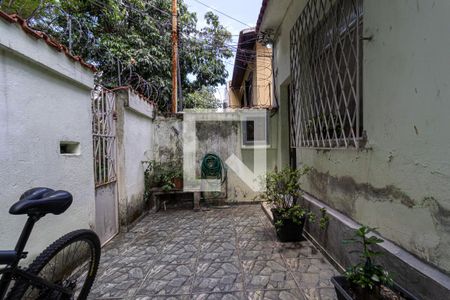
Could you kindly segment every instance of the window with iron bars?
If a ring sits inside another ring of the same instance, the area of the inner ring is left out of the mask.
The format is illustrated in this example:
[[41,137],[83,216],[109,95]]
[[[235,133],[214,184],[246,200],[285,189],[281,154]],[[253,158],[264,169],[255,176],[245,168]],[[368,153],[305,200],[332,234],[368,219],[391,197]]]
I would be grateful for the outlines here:
[[290,101],[291,117],[290,121],[291,131],[291,147],[336,148],[362,147],[365,140],[363,128],[362,101],[362,44],[363,0],[310,0],[307,4],[291,31],[291,64],[292,86]]

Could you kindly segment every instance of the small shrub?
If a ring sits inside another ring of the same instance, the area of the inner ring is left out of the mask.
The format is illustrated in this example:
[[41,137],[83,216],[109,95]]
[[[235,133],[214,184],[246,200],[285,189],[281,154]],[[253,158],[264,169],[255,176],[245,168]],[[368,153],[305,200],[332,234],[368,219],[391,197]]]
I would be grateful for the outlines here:
[[380,265],[376,265],[373,261],[374,257],[381,255],[383,253],[370,249],[374,246],[385,241],[375,236],[368,236],[368,234],[375,231],[375,228],[371,228],[367,226],[361,226],[356,232],[354,238],[344,241],[347,243],[357,243],[362,246],[362,250],[360,256],[362,260],[361,262],[351,267],[345,272],[345,276],[347,277],[348,281],[362,288],[367,288],[371,290],[375,287],[381,285],[392,286],[393,280],[389,273]]

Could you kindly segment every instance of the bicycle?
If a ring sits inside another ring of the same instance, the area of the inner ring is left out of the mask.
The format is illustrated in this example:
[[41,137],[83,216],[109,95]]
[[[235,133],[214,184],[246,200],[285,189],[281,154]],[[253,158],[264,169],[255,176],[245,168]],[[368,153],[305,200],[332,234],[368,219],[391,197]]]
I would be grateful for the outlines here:
[[93,231],[84,229],[71,232],[61,237],[50,245],[25,269],[19,267],[20,260],[26,258],[28,253],[24,249],[36,222],[47,214],[59,215],[65,212],[72,204],[73,198],[69,191],[57,191],[47,188],[33,188],[22,194],[18,202],[11,206],[9,213],[13,215],[29,215],[14,250],[0,250],[0,265],[6,265],[6,267],[0,270],[0,300],[39,299],[86,299],[94,282],[98,267],[100,256],[100,242],[98,237]]

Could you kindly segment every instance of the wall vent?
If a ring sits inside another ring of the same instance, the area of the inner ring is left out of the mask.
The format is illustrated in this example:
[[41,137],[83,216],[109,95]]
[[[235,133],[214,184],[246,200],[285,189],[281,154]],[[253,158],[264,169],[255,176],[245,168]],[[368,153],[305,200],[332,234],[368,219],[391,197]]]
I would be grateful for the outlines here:
[[61,141],[60,144],[60,154],[65,155],[80,155],[80,144],[79,142],[69,141]]

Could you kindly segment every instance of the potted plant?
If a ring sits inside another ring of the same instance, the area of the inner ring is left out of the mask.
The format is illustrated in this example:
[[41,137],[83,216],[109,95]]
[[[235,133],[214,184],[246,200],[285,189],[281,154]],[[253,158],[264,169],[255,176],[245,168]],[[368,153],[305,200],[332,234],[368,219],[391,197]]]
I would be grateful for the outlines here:
[[383,242],[383,240],[371,234],[376,229],[366,226],[362,226],[356,232],[354,238],[344,241],[347,243],[359,243],[362,247],[360,256],[363,261],[351,267],[345,272],[344,276],[335,276],[331,280],[335,287],[336,293],[339,300],[352,300],[356,299],[373,300],[392,300],[396,299],[413,300],[418,300],[412,295],[394,282],[390,274],[380,265],[374,264],[374,257],[381,255],[381,253],[372,249],[373,246]]
[[182,190],[183,188],[183,174],[182,165],[180,168],[180,164],[175,164],[177,165],[173,165],[172,172],[172,182],[174,186],[174,188],[178,190]]
[[302,240],[303,227],[307,218],[311,221],[315,220],[315,215],[306,209],[301,207],[298,202],[301,195],[300,182],[301,177],[308,172],[308,168],[298,169],[294,169],[286,168],[280,171],[275,171],[266,173],[263,183],[265,184],[266,190],[261,194],[261,198],[268,202],[272,207],[271,209],[278,238],[282,242],[292,242]]
[[164,163],[153,161],[147,161],[147,167],[144,174],[145,176],[145,184],[148,191],[150,193],[152,188],[160,188],[165,191],[169,191],[175,188],[175,184],[174,179],[177,173],[175,166],[175,164],[169,163]]

